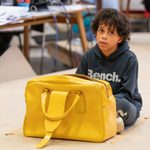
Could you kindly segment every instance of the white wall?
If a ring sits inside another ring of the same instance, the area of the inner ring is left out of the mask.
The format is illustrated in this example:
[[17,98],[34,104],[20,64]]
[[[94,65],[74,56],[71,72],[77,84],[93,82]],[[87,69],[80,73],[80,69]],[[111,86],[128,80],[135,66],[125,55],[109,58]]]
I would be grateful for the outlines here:
[[[142,5],[142,0],[131,0],[131,2],[130,9],[133,10],[144,10],[145,9],[143,3]],[[127,0],[121,0],[123,4],[123,8],[127,8],[126,7]]]

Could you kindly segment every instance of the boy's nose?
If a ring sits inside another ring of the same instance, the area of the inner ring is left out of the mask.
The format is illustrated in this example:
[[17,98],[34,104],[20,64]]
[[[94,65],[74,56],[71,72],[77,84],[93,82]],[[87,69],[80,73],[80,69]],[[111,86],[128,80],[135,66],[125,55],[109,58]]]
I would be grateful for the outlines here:
[[103,39],[106,39],[107,37],[107,33],[103,33],[102,36]]

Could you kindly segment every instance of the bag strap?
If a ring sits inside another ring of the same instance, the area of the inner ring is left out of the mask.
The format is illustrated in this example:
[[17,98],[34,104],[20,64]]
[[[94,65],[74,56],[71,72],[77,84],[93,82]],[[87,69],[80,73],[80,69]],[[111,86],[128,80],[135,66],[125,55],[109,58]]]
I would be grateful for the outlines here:
[[76,93],[72,104],[65,113],[65,106],[67,97],[69,92],[63,91],[52,91],[49,98],[47,112],[46,109],[46,101],[48,93],[48,91],[44,91],[41,95],[42,109],[45,116],[45,124],[46,134],[43,140],[39,143],[38,143],[36,147],[39,148],[41,148],[45,146],[52,136],[52,134],[54,131],[60,124],[62,120],[73,108],[78,101],[80,97],[80,93],[78,92]]

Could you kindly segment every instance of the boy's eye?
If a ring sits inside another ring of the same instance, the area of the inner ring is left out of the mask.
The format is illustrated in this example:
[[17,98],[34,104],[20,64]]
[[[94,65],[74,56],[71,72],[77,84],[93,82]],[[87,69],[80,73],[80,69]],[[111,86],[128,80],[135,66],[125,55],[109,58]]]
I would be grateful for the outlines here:
[[108,31],[109,35],[113,35],[114,33],[114,31],[109,31],[109,33]]
[[104,32],[104,30],[100,28],[99,27],[98,32]]

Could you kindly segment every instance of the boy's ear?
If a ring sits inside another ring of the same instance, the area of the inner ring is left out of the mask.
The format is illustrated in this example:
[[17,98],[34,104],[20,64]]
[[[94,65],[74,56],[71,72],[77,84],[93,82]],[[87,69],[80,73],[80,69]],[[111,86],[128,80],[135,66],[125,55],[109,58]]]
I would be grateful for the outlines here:
[[118,41],[119,45],[123,40],[123,37],[119,37]]

